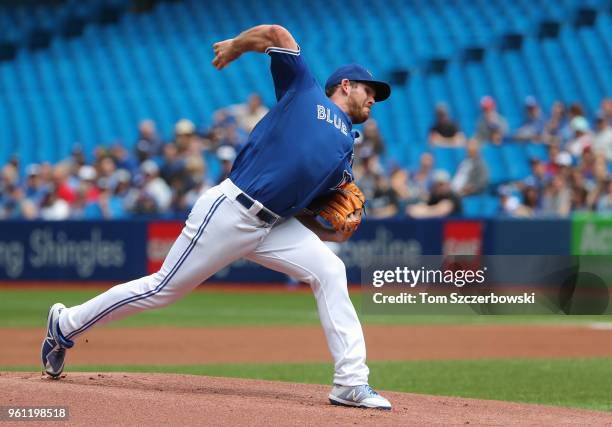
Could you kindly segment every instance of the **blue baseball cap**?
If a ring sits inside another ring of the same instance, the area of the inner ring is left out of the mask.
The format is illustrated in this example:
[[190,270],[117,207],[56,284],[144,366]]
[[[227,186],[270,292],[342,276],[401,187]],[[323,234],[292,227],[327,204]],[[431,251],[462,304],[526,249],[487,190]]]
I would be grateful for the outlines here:
[[340,67],[333,72],[327,80],[325,86],[326,90],[341,83],[344,78],[352,81],[365,83],[374,88],[376,93],[374,98],[377,103],[385,100],[391,95],[391,88],[389,84],[385,82],[375,80],[370,72],[363,67],[357,64],[348,64]]

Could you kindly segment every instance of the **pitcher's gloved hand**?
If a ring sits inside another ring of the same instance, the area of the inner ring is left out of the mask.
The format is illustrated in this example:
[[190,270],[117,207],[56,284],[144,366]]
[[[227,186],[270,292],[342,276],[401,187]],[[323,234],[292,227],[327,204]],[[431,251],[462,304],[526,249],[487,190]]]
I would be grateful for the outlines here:
[[314,201],[308,206],[308,210],[314,215],[318,215],[330,224],[332,228],[342,235],[346,241],[357,229],[362,219],[362,215],[365,202],[365,197],[357,185],[352,182],[343,185],[333,192],[328,195],[319,198]]

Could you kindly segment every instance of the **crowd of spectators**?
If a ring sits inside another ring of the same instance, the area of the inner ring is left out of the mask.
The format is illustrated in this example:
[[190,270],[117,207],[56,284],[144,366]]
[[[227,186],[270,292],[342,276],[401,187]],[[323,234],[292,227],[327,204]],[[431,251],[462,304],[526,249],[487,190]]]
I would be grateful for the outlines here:
[[[436,106],[428,141],[430,146],[465,147],[466,156],[452,177],[447,171],[437,169],[432,155],[428,151],[421,156],[420,165],[414,173],[393,170],[388,178],[396,195],[394,203],[401,214],[419,218],[461,215],[465,196],[485,195],[497,199],[498,215],[516,217],[566,217],[575,212],[597,212],[601,214],[612,214],[612,181],[610,174],[612,163],[612,98],[603,99],[592,125],[578,102],[566,107],[562,102],[554,102],[548,118],[534,96],[525,98],[525,120],[516,130],[509,129],[507,120],[498,112],[495,100],[487,95],[480,100],[481,114],[475,126],[474,135],[468,139],[451,116],[447,106],[441,103]],[[528,143],[541,144],[549,153],[545,159],[534,157],[529,159],[530,174],[522,180],[491,184],[488,171],[501,165],[485,163],[479,154],[482,146],[488,144],[497,146],[510,143]]]
[[[143,120],[138,126],[138,137],[130,151],[120,143],[96,147],[90,162],[81,146],[75,145],[69,157],[54,165],[47,162],[21,167],[17,155],[2,168],[0,175],[0,219],[34,219],[53,220],[76,219],[117,219],[141,216],[184,217],[204,191],[227,177],[237,152],[255,125],[268,111],[258,95],[251,95],[246,103],[229,107],[215,112],[213,126],[201,133],[191,121],[183,119],[176,123],[172,141],[164,141],[160,136],[153,120]],[[207,159],[217,162],[218,176],[210,176]]]
[[[389,157],[377,122],[372,119],[365,123],[355,146],[354,174],[368,201],[368,216],[374,218],[405,216],[416,218],[462,216],[465,197],[484,195],[498,198],[499,215],[518,217],[565,217],[574,212],[595,212],[612,214],[612,182],[609,171],[612,164],[612,99],[604,99],[592,124],[580,104],[565,105],[556,101],[547,115],[533,96],[525,98],[525,120],[517,129],[511,130],[492,97],[486,96],[480,100],[481,115],[474,127],[475,133],[468,137],[453,119],[447,105],[443,103],[436,105],[428,138],[429,146],[465,147],[465,157],[452,175],[436,166],[436,159],[428,149],[421,155],[418,167],[412,171],[397,165]],[[190,120],[182,119],[175,124],[173,140],[165,141],[160,137],[153,120],[143,120],[139,125],[139,135],[131,150],[119,143],[95,148],[91,161],[77,144],[68,158],[54,165],[47,163],[20,165],[17,156],[2,168],[0,176],[0,219],[117,219],[139,216],[184,217],[203,191],[227,178],[238,151],[255,125],[268,111],[258,95],[254,94],[244,103],[215,111],[212,125],[202,132]],[[546,145],[548,158],[529,158],[530,175],[518,181],[491,185],[489,170],[498,166],[486,163],[480,152],[484,144],[502,145],[511,142],[528,142]],[[211,161],[217,162],[216,176],[211,176],[208,166]]]
[[[436,168],[435,159],[430,152],[423,153],[416,171],[407,171],[394,167],[386,176],[380,164],[382,157],[378,157],[370,150],[365,150],[366,156],[357,157],[361,165],[355,168],[358,183],[367,183],[372,216],[381,217],[404,215],[415,218],[457,216],[463,214],[465,197],[482,195],[497,199],[498,216],[525,217],[566,217],[575,212],[597,212],[601,214],[612,214],[612,180],[609,173],[612,168],[612,98],[603,99],[592,125],[588,120],[582,106],[578,102],[567,106],[560,102],[553,104],[547,117],[535,97],[529,95],[524,101],[525,115],[523,123],[516,129],[510,129],[507,120],[498,112],[496,102],[490,95],[480,99],[481,114],[474,126],[475,132],[469,139],[453,119],[445,103],[436,105],[427,141],[431,147],[465,147],[465,156],[452,176],[445,170]],[[502,166],[486,163],[479,153],[485,144],[499,146],[510,143],[519,144],[525,143],[540,144],[547,150],[547,158],[528,158],[530,174],[522,180],[497,183],[490,183],[490,169]],[[370,188],[373,182],[379,183],[379,187]],[[368,146],[366,135],[363,145]],[[388,188],[393,189],[393,195],[389,194]]]

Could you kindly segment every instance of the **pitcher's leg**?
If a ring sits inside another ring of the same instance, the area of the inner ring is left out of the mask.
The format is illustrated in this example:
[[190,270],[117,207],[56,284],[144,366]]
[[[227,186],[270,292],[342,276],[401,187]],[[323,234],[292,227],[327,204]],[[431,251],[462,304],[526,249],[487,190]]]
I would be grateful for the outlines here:
[[94,325],[102,324],[114,320],[148,309],[163,307],[179,299],[223,267],[252,250],[258,242],[257,232],[251,233],[245,232],[245,225],[241,225],[242,216],[220,191],[211,188],[195,205],[183,230],[171,249],[161,269],[157,273],[113,287],[102,294],[80,305],[62,310],[59,320],[59,329],[64,337],[71,340]]
[[254,252],[247,258],[271,269],[282,272],[310,285],[316,299],[320,320],[323,327],[329,348],[335,363],[334,383],[347,386],[367,384],[369,371],[366,364],[366,350],[362,329],[354,308],[348,294],[345,265],[316,235],[297,220],[293,218],[275,227]]
[[115,286],[103,293],[82,304],[68,308],[62,311],[59,322],[60,331],[68,339],[72,339],[94,325],[99,325],[137,313],[147,309],[160,308],[175,301],[187,293],[200,283],[196,278],[192,278],[184,272],[177,274],[181,266],[180,262],[183,257],[185,258],[192,241],[182,232],[173,245],[160,270],[154,274]]

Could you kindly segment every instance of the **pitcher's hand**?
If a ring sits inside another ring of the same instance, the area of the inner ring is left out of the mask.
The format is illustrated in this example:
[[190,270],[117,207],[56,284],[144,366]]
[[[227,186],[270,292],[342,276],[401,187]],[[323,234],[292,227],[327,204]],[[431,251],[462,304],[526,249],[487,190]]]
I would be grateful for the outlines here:
[[215,56],[212,62],[213,66],[217,69],[220,70],[236,59],[240,56],[242,52],[235,48],[234,43],[234,39],[228,39],[223,41],[218,42],[213,45],[213,48]]

